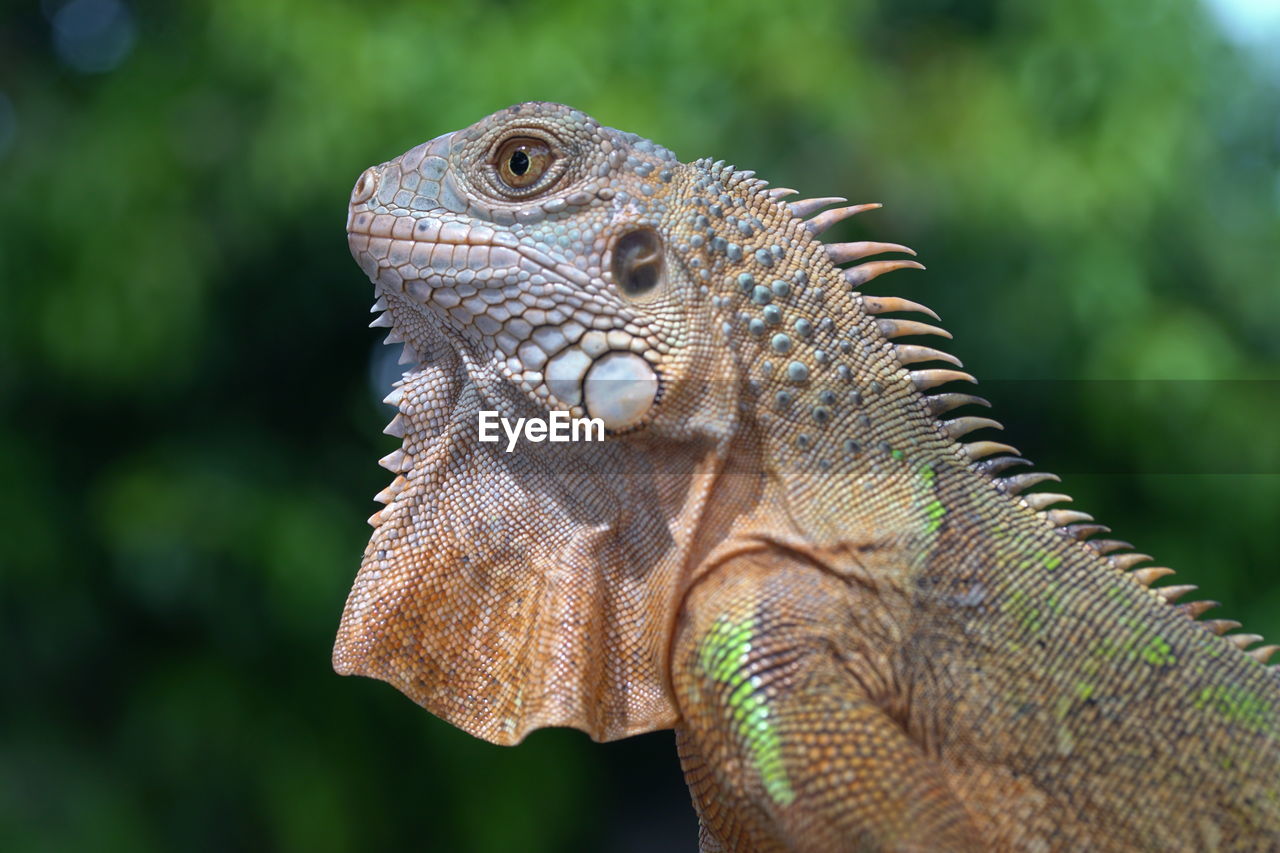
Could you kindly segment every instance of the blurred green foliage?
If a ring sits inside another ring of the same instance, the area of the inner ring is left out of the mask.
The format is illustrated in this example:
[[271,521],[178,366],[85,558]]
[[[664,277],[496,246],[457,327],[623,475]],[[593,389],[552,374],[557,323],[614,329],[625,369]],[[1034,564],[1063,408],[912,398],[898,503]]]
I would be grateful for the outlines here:
[[471,3],[202,0],[180,4],[49,0],[0,12],[0,640],[9,661],[0,677],[0,848],[11,850],[694,849],[694,824],[667,733],[602,747],[573,732],[539,732],[517,749],[492,748],[430,717],[381,683],[333,676],[328,650],[385,473],[372,463],[391,448],[372,375],[374,335],[363,328],[371,289],[347,255],[342,223],[350,185],[363,168],[520,99],[561,100],[691,157],[720,156],[805,193],[884,201],[888,207],[847,227],[846,236],[905,241],[919,249],[931,272],[890,277],[883,286],[935,306],[958,338],[953,348],[993,388],[1015,444],[1049,468],[1062,467],[1078,504],[1224,602],[1223,615],[1279,637],[1280,354],[1280,87],[1191,0],[1020,2],[1013,0],[813,0],[793,9],[762,0],[717,4]]

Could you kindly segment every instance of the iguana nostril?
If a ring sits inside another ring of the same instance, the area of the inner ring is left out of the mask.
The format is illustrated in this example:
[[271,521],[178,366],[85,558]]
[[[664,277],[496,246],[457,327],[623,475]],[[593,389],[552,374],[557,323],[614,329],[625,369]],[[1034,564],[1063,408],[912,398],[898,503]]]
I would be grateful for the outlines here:
[[614,279],[622,294],[629,299],[640,299],[656,292],[664,279],[664,267],[661,237],[655,229],[645,226],[626,232],[618,239],[613,252],[612,271]]
[[353,189],[351,197],[351,204],[359,204],[365,202],[373,195],[377,188],[379,175],[377,167],[370,167],[363,172],[358,179]]

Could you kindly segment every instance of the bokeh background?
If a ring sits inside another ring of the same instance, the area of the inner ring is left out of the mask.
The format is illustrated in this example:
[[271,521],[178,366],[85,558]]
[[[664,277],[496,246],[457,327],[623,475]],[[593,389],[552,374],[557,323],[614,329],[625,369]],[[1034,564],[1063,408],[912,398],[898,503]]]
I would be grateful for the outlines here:
[[517,749],[495,748],[451,729],[379,682],[334,676],[329,647],[385,473],[385,356],[367,322],[372,290],[348,255],[342,230],[349,187],[363,168],[520,99],[562,100],[692,157],[720,156],[805,193],[887,203],[837,236],[909,242],[931,269],[881,278],[882,287],[936,307],[1024,453],[1061,474],[1082,507],[1225,604],[1218,614],[1280,639],[1280,334],[1280,13],[1270,0],[868,0],[686,4],[339,2],[335,0],[49,0],[0,6],[0,703],[0,850],[695,850],[695,827],[668,732],[602,747],[573,731],[539,731]]

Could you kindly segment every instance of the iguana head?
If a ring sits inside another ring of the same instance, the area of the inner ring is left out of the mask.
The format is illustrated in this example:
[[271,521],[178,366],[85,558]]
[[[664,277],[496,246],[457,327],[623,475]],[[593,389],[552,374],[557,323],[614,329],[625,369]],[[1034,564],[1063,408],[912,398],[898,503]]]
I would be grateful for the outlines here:
[[636,136],[603,127],[585,114],[557,104],[527,103],[497,113],[467,129],[435,138],[386,163],[366,170],[353,191],[348,226],[351,252],[387,301],[392,327],[414,353],[426,353],[444,341],[476,369],[504,381],[492,383],[494,409],[504,408],[508,389],[518,392],[536,408],[601,419],[612,433],[653,422],[662,409],[658,402],[682,381],[698,355],[690,307],[703,270],[690,269],[666,242],[674,218],[683,214],[682,200],[671,193],[681,164],[665,149]]

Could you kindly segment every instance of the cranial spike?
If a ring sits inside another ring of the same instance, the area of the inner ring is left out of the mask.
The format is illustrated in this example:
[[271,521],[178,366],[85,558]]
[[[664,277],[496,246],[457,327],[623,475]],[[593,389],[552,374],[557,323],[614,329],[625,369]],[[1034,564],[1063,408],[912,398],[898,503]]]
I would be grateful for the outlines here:
[[1230,634],[1225,638],[1238,648],[1244,651],[1249,646],[1264,639],[1261,635],[1253,634]]
[[403,386],[397,386],[383,398],[382,403],[398,408],[403,398],[404,390]]
[[367,523],[372,527],[377,528],[383,523],[383,510],[380,510],[374,513],[367,519]]
[[991,428],[1003,430],[1003,426],[998,422],[989,418],[974,416],[964,416],[942,422],[942,426],[948,437],[955,439],[979,429],[986,428]]
[[[865,211],[882,207],[881,203],[868,203],[828,210],[813,217],[806,222],[806,227],[812,235],[819,236],[835,224],[857,214]],[[904,251],[914,255],[914,252],[904,247],[882,249],[881,251]],[[893,246],[895,244],[870,244],[875,245]]]
[[398,364],[412,364],[421,361],[415,349],[407,342],[403,344],[402,351],[398,360]]
[[912,335],[935,335],[950,339],[952,335],[944,329],[929,324],[908,320],[882,318],[876,320],[876,325],[883,336],[889,339]]
[[1056,503],[1068,502],[1072,502],[1072,498],[1068,495],[1055,493],[1042,493],[1030,493],[1023,496],[1023,501],[1034,510],[1040,511]]
[[898,297],[876,296],[862,295],[861,299],[864,310],[869,314],[877,314],[899,312],[913,312],[925,314],[935,320],[941,320],[936,312],[921,304]]
[[887,260],[866,262],[844,270],[843,276],[850,287],[854,289],[883,274],[900,269],[926,269],[924,265],[912,260]]
[[369,328],[390,328],[393,326],[393,322],[390,316],[389,312],[384,312],[375,317],[369,324]]
[[[990,408],[990,402],[972,394],[954,393],[942,393],[925,397],[925,401],[931,414],[936,416],[966,405],[978,405]],[[901,349],[908,345],[899,345],[898,349]],[[921,347],[917,349],[930,349]],[[940,353],[936,357],[944,355]]]
[[1074,510],[1062,509],[1045,510],[1042,514],[1049,522],[1053,527],[1063,527],[1073,524],[1083,522],[1089,522],[1094,520],[1092,516],[1086,513]]
[[385,311],[388,306],[384,296],[379,296],[378,298],[369,310],[372,313],[377,313]]
[[1131,553],[1127,554],[1118,554],[1110,557],[1111,564],[1116,568],[1122,571],[1129,571],[1141,563],[1152,561],[1154,558],[1149,555],[1140,553]]
[[1241,623],[1234,620],[1218,619],[1212,620],[1205,620],[1200,623],[1213,633],[1220,636],[1225,634],[1229,631],[1234,630],[1241,627]]
[[1110,532],[1110,528],[1100,524],[1081,523],[1077,524],[1070,524],[1058,529],[1066,535],[1077,540],[1085,540],[1096,534]]
[[1220,603],[1212,600],[1202,600],[1178,605],[1178,609],[1184,612],[1192,619],[1196,619],[1204,613],[1213,608],[1220,606]]
[[[899,244],[869,241],[823,244],[828,256],[833,263],[840,264],[870,256],[890,252],[900,252],[915,256],[916,252],[908,247]],[[836,210],[827,211],[809,222],[808,226],[812,232],[813,223],[830,214],[850,209],[849,207]]]
[[411,467],[408,463],[410,458],[402,449],[397,449],[379,460],[378,464],[385,469],[394,473],[400,473],[407,470]]
[[1199,588],[1195,585],[1191,585],[1177,585],[1165,587],[1160,587],[1152,588],[1167,602],[1172,602],[1185,595]]
[[839,203],[846,202],[847,198],[839,197],[825,197],[821,198],[806,199],[790,203],[789,208],[794,217],[805,219],[823,208]]
[[404,338],[397,329],[393,328],[391,330],[384,339],[384,344],[391,345],[404,342]]
[[1163,577],[1174,574],[1173,570],[1166,567],[1148,567],[1130,572],[1129,576],[1144,586],[1149,586],[1157,580]]
[[1266,664],[1274,653],[1280,649],[1280,645],[1268,645],[1249,650],[1247,653],[1261,663]]
[[978,460],[999,453],[1010,453],[1016,458],[1021,456],[1020,451],[1005,443],[984,440],[980,440],[961,444],[960,446],[964,449],[970,460]]
[[403,438],[406,431],[405,424],[406,422],[403,414],[397,414],[388,424],[384,429],[382,433],[396,437]]
[[977,380],[969,374],[959,371],[947,369],[926,369],[928,370],[909,371],[908,376],[918,390],[925,391],[943,384],[954,381],[966,381],[977,385]]
[[777,201],[788,196],[798,194],[797,190],[790,188],[780,187],[770,189],[767,193],[767,197],[771,200]]
[[900,364],[905,365],[933,360],[944,361],[958,367],[963,366],[960,360],[952,355],[927,346],[904,344],[894,345],[894,352]]
[[1044,482],[1060,482],[1060,476],[1047,472],[1035,472],[1009,476],[997,481],[1008,494],[1019,494],[1027,489]]
[[1100,555],[1107,555],[1119,551],[1130,551],[1134,550],[1134,546],[1130,543],[1122,540],[1106,539],[1093,539],[1084,543]]

